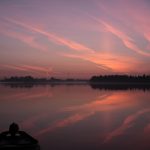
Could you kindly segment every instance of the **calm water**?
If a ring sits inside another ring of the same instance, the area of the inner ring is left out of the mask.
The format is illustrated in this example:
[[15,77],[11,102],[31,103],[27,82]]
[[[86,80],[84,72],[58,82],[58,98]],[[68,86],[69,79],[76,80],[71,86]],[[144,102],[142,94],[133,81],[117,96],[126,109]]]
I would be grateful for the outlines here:
[[104,90],[94,89],[88,85],[65,85],[51,86],[47,85],[39,86],[27,86],[23,87],[17,86],[8,86],[0,85],[0,131],[6,130],[11,122],[16,122],[20,124],[22,130],[24,130],[38,139],[42,150],[102,150],[128,150],[150,150],[150,91],[136,90]]

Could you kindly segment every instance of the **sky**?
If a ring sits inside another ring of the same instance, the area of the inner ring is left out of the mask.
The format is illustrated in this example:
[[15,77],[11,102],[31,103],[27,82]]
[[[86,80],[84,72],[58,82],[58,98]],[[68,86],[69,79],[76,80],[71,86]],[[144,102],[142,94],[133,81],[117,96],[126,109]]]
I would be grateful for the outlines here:
[[150,17],[150,1],[148,0],[0,0],[0,78],[11,76],[23,76],[30,75],[36,77],[51,77],[53,76],[59,78],[89,78],[94,75],[115,74],[129,74],[133,75],[142,74],[150,74]]

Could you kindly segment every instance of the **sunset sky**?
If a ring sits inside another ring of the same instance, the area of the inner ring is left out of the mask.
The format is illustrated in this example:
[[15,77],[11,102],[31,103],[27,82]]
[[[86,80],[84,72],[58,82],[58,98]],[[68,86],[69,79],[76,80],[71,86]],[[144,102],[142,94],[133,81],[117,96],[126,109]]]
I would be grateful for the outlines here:
[[50,77],[52,76],[60,78],[88,78],[93,75],[108,74],[150,74],[150,4],[150,0],[0,0],[0,78],[13,75],[21,76],[30,75],[37,77]]

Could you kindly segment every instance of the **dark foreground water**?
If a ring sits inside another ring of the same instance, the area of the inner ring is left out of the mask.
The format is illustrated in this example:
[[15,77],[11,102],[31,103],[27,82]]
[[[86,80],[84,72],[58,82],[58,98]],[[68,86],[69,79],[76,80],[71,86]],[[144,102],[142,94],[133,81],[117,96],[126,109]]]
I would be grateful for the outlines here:
[[33,136],[39,140],[42,150],[150,150],[150,90],[111,90],[95,89],[88,85],[57,85],[53,86],[47,85],[29,86],[31,85],[18,86],[0,85],[0,131],[6,130],[11,122],[15,122],[20,124],[20,128]]

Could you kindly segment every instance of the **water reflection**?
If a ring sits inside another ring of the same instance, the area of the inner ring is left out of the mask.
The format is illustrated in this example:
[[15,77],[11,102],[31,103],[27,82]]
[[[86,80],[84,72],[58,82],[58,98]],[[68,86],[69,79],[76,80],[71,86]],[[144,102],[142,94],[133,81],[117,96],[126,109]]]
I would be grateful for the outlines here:
[[[117,84],[111,83],[104,83],[100,84],[84,82],[85,83],[78,83],[79,86],[80,85],[85,85],[89,86],[94,89],[107,90],[141,90],[145,91],[150,90],[150,84],[148,83],[126,83],[128,84],[122,83],[123,84],[119,83],[115,83]],[[15,84],[17,83],[2,83],[0,84],[7,87],[16,88],[31,88],[39,86],[49,86],[51,87],[64,85],[71,86],[78,85],[74,83],[65,83],[67,84],[63,83],[26,83],[28,84],[21,83]]]
[[140,149],[148,150],[150,147],[150,110],[150,92],[141,90],[106,90],[95,90],[87,85],[76,85],[72,86],[62,85],[56,86],[42,85],[34,86],[31,88],[13,88],[10,86],[6,86],[0,85],[0,117],[2,121],[0,125],[0,129],[1,131],[5,130],[9,123],[14,121],[20,124],[23,129],[36,137],[40,142],[43,150],[53,149],[57,150],[61,149],[80,149],[97,150],[101,149],[105,150],[120,149],[132,149],[142,150]]
[[110,84],[112,83],[108,84],[105,84],[106,83],[102,84],[90,84],[90,85],[93,89],[97,89],[104,90],[102,89],[107,90],[141,90],[145,91],[150,90],[150,85],[148,82],[147,84],[145,83],[141,84],[143,83],[126,83],[128,84],[122,83],[124,84],[119,83],[113,84],[115,83]]

